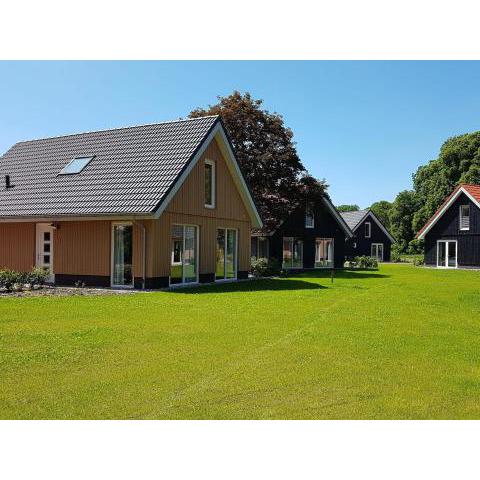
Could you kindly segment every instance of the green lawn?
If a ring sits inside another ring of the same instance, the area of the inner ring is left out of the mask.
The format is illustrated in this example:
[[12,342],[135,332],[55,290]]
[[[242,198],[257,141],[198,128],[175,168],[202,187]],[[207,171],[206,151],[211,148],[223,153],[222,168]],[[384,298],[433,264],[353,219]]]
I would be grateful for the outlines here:
[[404,265],[382,265],[379,272],[338,272],[333,285],[328,275],[307,274],[290,278],[201,287],[195,290],[101,297],[0,298],[0,418],[94,418],[145,419],[149,418],[212,419],[331,419],[480,418],[480,272],[433,270]]

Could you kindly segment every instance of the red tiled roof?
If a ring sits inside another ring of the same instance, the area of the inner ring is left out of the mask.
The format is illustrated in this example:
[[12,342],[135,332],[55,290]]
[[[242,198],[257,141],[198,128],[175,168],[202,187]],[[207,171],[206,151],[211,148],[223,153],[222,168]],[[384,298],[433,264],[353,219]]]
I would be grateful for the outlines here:
[[467,192],[480,204],[480,185],[470,184],[459,184],[452,192],[451,194],[447,196],[445,200],[423,227],[417,232],[416,238],[418,238],[433,222],[444,207],[449,202],[452,197],[456,195],[459,190],[462,189]]

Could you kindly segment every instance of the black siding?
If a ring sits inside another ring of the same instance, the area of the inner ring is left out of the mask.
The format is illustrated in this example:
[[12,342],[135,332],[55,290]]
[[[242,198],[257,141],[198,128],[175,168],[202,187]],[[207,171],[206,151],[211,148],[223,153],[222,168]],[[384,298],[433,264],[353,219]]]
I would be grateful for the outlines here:
[[334,264],[335,268],[343,268],[345,257],[345,233],[323,202],[319,202],[315,205],[314,212],[314,228],[305,228],[305,207],[300,207],[295,210],[270,238],[269,251],[270,257],[275,259],[281,262],[283,255],[283,237],[297,237],[303,239],[303,268],[314,268],[315,258],[315,238],[334,238]]
[[[352,258],[356,256],[371,256],[371,247],[372,243],[383,243],[384,247],[384,261],[389,262],[391,259],[391,240],[379,226],[370,214],[369,214],[354,232],[354,237],[346,241],[345,253],[347,258]],[[365,238],[365,222],[371,222],[371,234],[370,238]],[[354,248],[354,243],[356,244],[356,248]]]
[[[436,266],[437,246],[437,240],[457,240],[457,259],[459,267],[480,267],[480,210],[466,195],[462,193],[425,236],[425,264],[432,266]],[[459,227],[460,205],[470,205],[470,230],[466,231],[460,231]]]

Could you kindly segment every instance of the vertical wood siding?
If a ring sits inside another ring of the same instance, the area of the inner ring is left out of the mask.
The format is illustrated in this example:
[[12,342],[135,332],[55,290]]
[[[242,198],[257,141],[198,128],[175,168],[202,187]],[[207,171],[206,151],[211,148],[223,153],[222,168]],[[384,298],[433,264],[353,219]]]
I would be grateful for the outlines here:
[[5,267],[21,271],[29,271],[35,264],[35,223],[0,223],[0,267]]
[[[462,267],[480,267],[480,210],[463,192],[425,236],[425,263],[428,265],[436,266],[437,260],[437,240],[457,240],[458,256],[458,265]],[[467,231],[460,230],[459,223],[460,205],[470,205],[470,229]]]
[[[143,234],[140,222],[146,227],[146,278],[167,277],[170,273],[171,251],[171,228],[173,224],[190,224],[199,226],[199,274],[215,273],[216,253],[216,237],[218,228],[232,228],[238,230],[238,271],[248,271],[250,266],[250,241],[251,221],[216,140],[212,140],[202,157],[159,219],[133,222],[133,272],[135,277],[140,278],[143,274]],[[66,221],[56,222],[58,227],[54,232],[54,241],[53,270],[55,274],[73,276],[77,275],[100,276],[111,276],[111,240],[112,222],[107,220],[93,220],[91,221]],[[21,270],[29,270],[35,263],[35,223],[0,223],[0,265]],[[204,207],[204,159],[214,160],[216,185],[215,208],[211,209]]]
[[111,256],[110,252],[111,232],[111,222],[107,221],[69,221],[58,223],[58,228],[54,232],[54,241],[53,270],[55,274],[84,275],[93,275],[106,276],[110,275],[110,266]]
[[[389,262],[391,259],[391,241],[389,238],[377,224],[369,214],[354,233],[354,237],[350,239],[346,242],[346,257],[351,258],[357,256],[371,256],[371,247],[372,243],[383,243],[384,247],[384,261]],[[370,238],[365,238],[365,223],[371,222],[371,234]],[[356,244],[356,248],[353,247],[354,243]]]

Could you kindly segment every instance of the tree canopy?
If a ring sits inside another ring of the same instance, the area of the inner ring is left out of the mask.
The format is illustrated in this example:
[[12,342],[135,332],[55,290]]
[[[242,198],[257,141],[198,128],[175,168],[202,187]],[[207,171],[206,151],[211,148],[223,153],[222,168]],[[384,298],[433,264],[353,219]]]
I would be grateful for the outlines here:
[[347,205],[349,204],[344,204],[336,207],[339,212],[355,211],[359,211],[360,209],[360,207],[356,204]]
[[404,252],[407,248],[409,243],[414,237],[414,233],[412,225],[413,217],[418,207],[414,191],[406,190],[399,193],[392,204],[389,216],[391,225],[391,233],[396,239],[400,247]]
[[292,205],[304,199],[323,194],[326,190],[327,186],[324,180],[318,180],[308,174],[297,153],[291,129],[285,126],[282,116],[262,108],[263,101],[252,97],[249,93],[242,94],[235,90],[230,96],[218,97],[218,103],[193,110],[188,116],[192,118],[209,115],[220,115],[232,141],[240,167],[251,190],[266,227],[273,226],[290,211]]
[[446,196],[450,194],[459,183],[473,183],[480,184],[480,131],[450,138],[442,145],[438,158],[419,168],[413,176],[414,189],[420,206],[413,219],[413,230],[418,231],[433,214]]
[[383,200],[373,203],[369,209],[375,214],[385,227],[385,228],[390,229],[390,212],[392,207],[392,203]]

